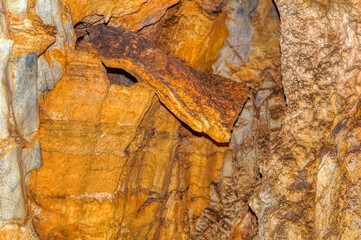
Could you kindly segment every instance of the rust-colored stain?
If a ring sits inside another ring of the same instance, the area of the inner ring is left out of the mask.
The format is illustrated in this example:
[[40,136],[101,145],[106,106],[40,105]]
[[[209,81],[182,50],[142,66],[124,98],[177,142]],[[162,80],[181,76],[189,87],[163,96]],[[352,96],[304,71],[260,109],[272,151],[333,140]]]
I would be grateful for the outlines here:
[[218,142],[228,142],[230,138],[233,125],[237,118],[244,104],[248,97],[248,90],[245,84],[238,82],[216,75],[211,75],[197,71],[189,66],[181,59],[168,56],[158,49],[154,42],[144,35],[139,33],[111,27],[103,25],[98,25],[87,28],[89,35],[88,41],[91,46],[91,51],[98,56],[107,67],[118,68],[122,68],[137,77],[138,81],[145,81],[153,90],[166,107],[174,113],[177,117],[196,131],[205,133]]

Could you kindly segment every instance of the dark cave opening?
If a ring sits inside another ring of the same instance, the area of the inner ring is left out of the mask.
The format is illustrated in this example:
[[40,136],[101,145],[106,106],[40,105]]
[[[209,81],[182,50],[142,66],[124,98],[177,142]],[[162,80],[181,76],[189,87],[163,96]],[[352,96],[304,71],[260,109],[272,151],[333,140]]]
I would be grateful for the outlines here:
[[138,82],[136,78],[128,72],[123,69],[117,68],[115,68],[105,67],[107,71],[107,75],[110,82],[110,84],[117,85],[122,85],[127,87],[131,87],[134,84]]

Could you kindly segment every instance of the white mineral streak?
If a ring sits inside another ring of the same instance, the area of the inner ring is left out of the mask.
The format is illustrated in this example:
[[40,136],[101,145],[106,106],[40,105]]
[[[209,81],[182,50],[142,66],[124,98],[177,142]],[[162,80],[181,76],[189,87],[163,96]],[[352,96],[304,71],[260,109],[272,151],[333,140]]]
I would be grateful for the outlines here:
[[[37,14],[44,23],[48,25],[54,26],[57,30],[56,41],[49,49],[63,47],[66,45],[69,47],[74,45],[76,41],[76,37],[72,23],[72,19],[70,14],[68,10],[62,4],[59,0],[37,0],[35,8]],[[66,19],[63,24],[62,17]]]
[[26,214],[25,195],[25,182],[26,174],[30,171],[41,166],[42,162],[39,142],[37,141],[34,147],[27,149],[23,149],[16,147],[9,151],[4,156],[0,158],[0,226],[7,221],[16,220],[22,221]]
[[28,9],[27,10],[28,4],[28,0],[6,0],[6,10],[10,12],[14,17],[24,17],[27,15]]
[[48,90],[52,90],[54,86],[54,79],[50,68],[48,63],[44,57],[42,56],[41,55],[38,59],[37,79],[38,90],[42,92],[44,92]]
[[24,192],[24,182],[21,163],[21,150],[17,147],[16,147],[0,158],[0,219],[1,226],[5,221],[17,220],[21,220],[25,217],[26,213],[25,201]]
[[8,39],[0,38],[0,150],[3,147],[1,143],[3,141],[9,137],[9,104],[8,100],[6,96],[6,86],[8,67],[8,62],[10,54],[10,51],[13,45],[13,41]]
[[[39,140],[34,138],[39,126],[38,91],[42,92],[53,88],[55,83],[60,79],[63,73],[62,65],[52,58],[50,66],[43,56],[39,58],[35,52],[21,56],[9,63],[9,58],[14,44],[13,40],[8,39],[8,22],[7,11],[14,17],[22,18],[27,22],[28,0],[0,1],[0,225],[15,221],[23,221],[26,214],[25,182],[30,171],[42,165],[41,151]],[[74,46],[76,40],[69,11],[58,1],[37,1],[37,13],[44,22],[57,28],[57,41],[50,48],[64,48]],[[62,16],[65,16],[65,23],[62,22]]]
[[[50,25],[56,28],[57,32],[56,37],[56,42],[48,48],[51,50],[57,48],[65,48],[71,49],[75,46],[76,40],[76,36],[74,30],[71,16],[67,8],[63,6],[60,0],[37,0],[35,7],[36,13],[45,24]],[[37,81],[41,83],[39,91],[43,92],[47,90],[52,90],[55,83],[59,81],[63,74],[63,68],[61,64],[52,57],[50,65],[46,66],[45,60],[40,60],[40,64],[38,73],[41,75]],[[39,73],[45,70],[44,74]],[[51,75],[49,75],[49,67],[50,71]],[[62,18],[65,19],[63,23]]]
[[256,10],[258,4],[257,0],[244,1],[238,0],[233,0],[228,3],[229,14],[226,23],[227,27],[229,31],[230,35],[226,40],[222,49],[218,53],[219,57],[217,61],[213,66],[214,73],[222,76],[229,77],[231,74],[230,69],[230,65],[234,65],[239,68],[243,63],[247,61],[249,57],[252,50],[252,39],[254,30],[250,19],[250,15]]
[[25,181],[29,176],[29,172],[33,170],[39,168],[43,165],[41,153],[41,149],[40,145],[39,140],[36,140],[35,144],[36,145],[32,147],[27,149],[23,149],[22,152],[22,161],[23,173],[25,177]]
[[6,14],[5,9],[6,11],[5,4],[4,0],[0,0],[0,38],[7,38],[8,34],[8,30],[6,20]]

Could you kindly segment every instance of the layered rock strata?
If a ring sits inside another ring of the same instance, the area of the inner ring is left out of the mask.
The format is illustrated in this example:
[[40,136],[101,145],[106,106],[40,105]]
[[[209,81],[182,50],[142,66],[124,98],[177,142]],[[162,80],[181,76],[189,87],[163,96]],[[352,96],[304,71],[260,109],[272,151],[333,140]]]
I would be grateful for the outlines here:
[[31,175],[29,188],[31,200],[32,223],[41,239],[51,238],[70,239],[78,237],[85,238],[116,239],[161,239],[178,238],[187,239],[194,230],[194,226],[205,205],[209,202],[209,185],[219,175],[223,153],[227,146],[216,146],[212,141],[202,136],[197,137],[181,126],[179,122],[168,110],[161,106],[154,94],[145,83],[136,83],[129,87],[121,85],[110,84],[104,67],[96,57],[86,52],[69,53],[66,73],[53,90],[47,94],[41,108],[41,117],[40,138],[43,151],[44,166]]

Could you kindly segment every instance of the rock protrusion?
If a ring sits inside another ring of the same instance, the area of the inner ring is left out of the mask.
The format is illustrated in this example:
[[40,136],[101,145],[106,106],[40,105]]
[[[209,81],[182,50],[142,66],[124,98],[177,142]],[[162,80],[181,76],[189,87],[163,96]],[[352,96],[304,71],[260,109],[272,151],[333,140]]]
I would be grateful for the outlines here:
[[210,75],[193,69],[180,59],[171,57],[165,54],[149,39],[145,36],[138,33],[106,26],[104,25],[98,25],[87,29],[90,34],[89,41],[91,45],[90,50],[97,55],[107,67],[118,68],[124,69],[138,78],[138,80],[146,82],[157,95],[162,102],[181,120],[191,127],[195,131],[205,133],[218,142],[228,142],[230,138],[233,125],[237,118],[248,96],[247,91],[247,87],[242,83],[216,75]]

